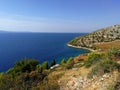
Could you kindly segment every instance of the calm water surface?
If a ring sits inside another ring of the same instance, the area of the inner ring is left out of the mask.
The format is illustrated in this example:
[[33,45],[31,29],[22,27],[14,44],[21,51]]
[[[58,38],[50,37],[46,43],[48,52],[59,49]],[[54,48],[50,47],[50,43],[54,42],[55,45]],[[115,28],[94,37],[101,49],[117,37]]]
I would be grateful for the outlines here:
[[71,48],[67,46],[66,47],[66,43],[70,41],[72,39],[78,36],[84,35],[81,33],[0,33],[0,71],[5,71],[7,70],[14,65],[15,62],[20,60],[21,59],[26,57],[27,58],[34,58],[40,61],[41,64],[44,61],[49,61],[49,62],[54,59],[59,63],[62,58],[67,58],[77,56],[77,55],[89,52],[88,50],[79,49]]

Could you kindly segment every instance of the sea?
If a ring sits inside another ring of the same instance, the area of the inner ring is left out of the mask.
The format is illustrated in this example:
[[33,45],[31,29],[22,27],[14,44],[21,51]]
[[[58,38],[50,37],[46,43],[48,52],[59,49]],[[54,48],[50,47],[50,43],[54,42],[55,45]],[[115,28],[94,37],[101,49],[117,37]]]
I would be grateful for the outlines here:
[[58,64],[60,62],[64,57],[64,59],[68,59],[70,57],[74,57],[80,54],[88,53],[89,52],[88,50],[73,48],[69,47],[66,45],[68,42],[76,37],[87,34],[85,33],[23,33],[7,32],[4,32],[0,33],[0,72],[2,72],[6,71],[10,68],[14,66],[15,62],[22,60],[20,59],[29,58],[33,58],[37,60],[41,63],[45,61],[51,62],[54,58]]

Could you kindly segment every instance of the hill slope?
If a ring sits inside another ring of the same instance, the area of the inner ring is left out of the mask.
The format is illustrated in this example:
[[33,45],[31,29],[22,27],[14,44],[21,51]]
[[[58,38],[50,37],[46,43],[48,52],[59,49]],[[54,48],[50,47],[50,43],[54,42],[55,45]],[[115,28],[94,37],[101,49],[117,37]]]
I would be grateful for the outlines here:
[[106,42],[112,42],[110,41],[120,40],[120,25],[113,25],[113,26],[101,29],[91,33],[84,36],[78,37],[72,40],[67,44],[70,45],[84,47],[93,48],[95,44]]

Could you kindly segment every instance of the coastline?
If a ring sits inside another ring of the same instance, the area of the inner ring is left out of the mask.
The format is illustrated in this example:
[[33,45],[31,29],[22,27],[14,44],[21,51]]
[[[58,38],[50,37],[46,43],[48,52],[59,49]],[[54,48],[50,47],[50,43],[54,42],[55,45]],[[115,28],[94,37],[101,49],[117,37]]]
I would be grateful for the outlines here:
[[75,46],[70,44],[67,44],[67,46],[75,48],[84,49],[86,49],[92,52],[95,52],[95,50],[88,48],[79,46]]

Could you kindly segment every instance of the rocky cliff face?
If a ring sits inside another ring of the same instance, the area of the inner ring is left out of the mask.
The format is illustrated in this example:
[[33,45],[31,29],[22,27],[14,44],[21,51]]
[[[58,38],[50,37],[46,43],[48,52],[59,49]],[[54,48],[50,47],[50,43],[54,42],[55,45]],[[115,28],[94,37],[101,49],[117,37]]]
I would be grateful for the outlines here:
[[98,43],[109,42],[120,39],[120,25],[115,25],[113,26],[101,29],[91,33],[84,36],[78,37],[70,41],[69,44],[75,46],[87,47],[91,48],[95,46],[94,45]]

